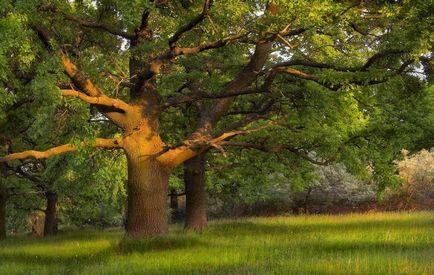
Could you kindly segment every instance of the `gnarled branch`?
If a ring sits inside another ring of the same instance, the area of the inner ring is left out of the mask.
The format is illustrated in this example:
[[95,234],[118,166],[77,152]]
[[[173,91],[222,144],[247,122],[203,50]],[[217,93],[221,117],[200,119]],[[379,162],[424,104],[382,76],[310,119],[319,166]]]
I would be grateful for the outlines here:
[[198,15],[191,20],[191,21],[184,25],[179,28],[169,40],[168,42],[171,49],[175,47],[176,42],[182,37],[182,35],[192,29],[201,22],[205,19],[211,7],[213,1],[211,0],[205,0],[203,8],[201,14]]
[[[51,45],[47,31],[41,26],[32,25],[32,29],[34,30],[49,52],[54,52],[60,56],[61,60],[65,73],[72,81],[76,87],[89,96],[95,97],[104,95],[102,91],[88,78],[80,71],[74,63],[70,60],[65,51],[61,50],[57,50]],[[120,127],[123,127],[125,123],[125,118],[123,114],[118,112],[117,108],[113,108],[102,106],[98,108],[106,117],[116,125]]]
[[[318,77],[313,74],[307,73],[297,69],[286,67],[275,66],[271,70],[277,73],[284,73],[292,75],[298,78],[307,80],[311,80],[329,89],[334,91],[338,91],[341,86],[340,84],[336,85],[332,85],[323,81],[321,81]],[[351,80],[350,83],[358,85],[373,85],[383,83],[387,81],[393,77],[398,75],[404,72],[406,68],[414,62],[414,60],[407,60],[402,63],[400,67],[396,69],[392,72],[390,72],[381,79],[372,79],[367,81],[359,80]],[[372,64],[371,58],[365,65],[358,70],[354,69],[350,71],[357,72],[355,71],[365,72],[367,68],[366,65],[368,63]],[[324,64],[318,63],[322,66],[315,66],[315,63],[312,63],[313,67],[324,68],[332,68],[331,66],[329,67]],[[377,57],[373,58],[377,60]],[[280,64],[285,64],[284,62]]]
[[[58,53],[61,58],[61,61],[65,71],[66,75],[73,81],[74,85],[89,97],[107,97],[90,79],[85,76],[69,58],[63,50],[59,50]],[[118,112],[119,110],[116,108],[105,106],[100,106],[99,109],[108,119],[118,126],[122,127],[124,126],[125,118],[123,114]]]
[[376,53],[366,60],[365,64],[359,67],[347,67],[334,65],[332,64],[316,62],[311,60],[306,60],[296,59],[288,61],[275,64],[273,68],[287,67],[294,66],[302,66],[315,68],[326,69],[332,69],[337,71],[350,72],[366,71],[374,64],[381,59],[389,56],[394,55],[404,54],[406,51],[399,50],[395,50],[387,50]]
[[[42,159],[61,154],[76,151],[77,147],[72,144],[67,144],[56,147],[43,151],[30,150],[17,153],[10,154],[0,158],[0,163],[15,160],[25,159],[29,158]],[[122,140],[118,138],[110,139],[97,138],[93,144],[90,144],[83,142],[80,144],[84,146],[88,145],[93,147],[102,148],[122,148]]]
[[204,99],[219,99],[228,97],[232,97],[242,95],[254,94],[261,93],[265,93],[270,90],[262,87],[259,88],[253,87],[250,88],[248,88],[238,91],[229,92],[215,93],[210,93],[203,91],[197,91],[187,94],[175,97],[171,97],[165,102],[164,106],[167,107],[173,106],[177,106],[184,103],[197,101]]
[[128,104],[123,101],[119,99],[111,98],[104,95],[99,96],[95,97],[89,96],[76,90],[61,90],[61,95],[65,97],[75,97],[85,102],[93,105],[97,105],[109,107],[113,107],[122,111],[127,112],[127,111],[130,107]]
[[247,36],[247,34],[236,34],[221,39],[216,41],[204,43],[194,47],[176,47],[176,46],[160,55],[148,63],[149,69],[144,71],[138,78],[141,80],[138,86],[142,86],[145,82],[153,77],[160,72],[162,67],[167,63],[179,56],[186,55],[193,55],[207,50],[220,48],[232,43],[239,41]]
[[[181,145],[162,153],[157,159],[165,165],[172,168],[197,155],[199,153],[192,147],[202,144],[209,144],[212,142],[221,141],[221,137],[229,138],[235,135],[228,134],[230,132],[223,133],[217,137],[212,138],[212,130],[219,118],[229,109],[234,97],[226,97],[217,100],[215,104],[205,112],[202,112],[197,128]],[[262,40],[256,43],[255,51],[249,62],[239,74],[231,81],[226,84],[223,91],[232,92],[241,90],[250,86],[252,82],[256,79],[260,71],[268,59],[272,49],[272,42],[268,40]]]
[[225,146],[230,146],[246,148],[259,150],[265,152],[270,152],[275,153],[287,151],[295,154],[305,160],[309,162],[314,164],[323,166],[330,165],[337,158],[337,154],[327,159],[323,160],[319,160],[309,156],[309,154],[302,150],[291,146],[282,144],[271,146],[267,146],[263,144],[250,143],[246,142],[237,142],[225,141],[220,145]]
[[122,37],[127,39],[131,39],[135,38],[135,34],[127,31],[123,30],[120,28],[113,26],[100,22],[90,21],[82,19],[79,18],[72,15],[66,14],[64,14],[65,19],[75,22],[84,27],[85,27],[102,30],[114,35]]
[[[273,126],[277,122],[271,121],[265,125],[254,128],[242,130],[234,130],[220,133],[210,137],[203,135],[197,135],[185,141],[180,145],[174,147],[167,150],[156,158],[167,167],[172,168],[176,167],[176,166],[210,148],[210,147],[214,147],[221,150],[221,143],[224,141],[232,138],[239,135],[245,135],[250,133],[259,131]],[[249,120],[247,123],[251,122],[253,120]]]

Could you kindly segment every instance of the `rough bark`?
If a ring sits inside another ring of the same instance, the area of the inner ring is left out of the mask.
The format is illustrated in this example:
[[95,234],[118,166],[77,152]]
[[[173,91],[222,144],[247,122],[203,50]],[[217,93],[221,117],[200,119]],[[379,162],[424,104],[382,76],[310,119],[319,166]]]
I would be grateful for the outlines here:
[[6,238],[6,209],[7,193],[6,189],[2,187],[0,187],[0,239],[2,239]]
[[128,162],[128,200],[126,226],[127,235],[135,238],[160,236],[168,231],[167,200],[169,171],[152,156],[155,152],[161,150],[162,143],[158,136],[146,138],[141,135],[132,135],[124,140],[124,145]]
[[207,227],[207,201],[205,187],[205,154],[201,154],[184,162],[184,178],[186,197],[186,210],[185,229],[197,231],[199,232],[203,230]]
[[45,212],[44,231],[44,236],[55,235],[57,234],[58,230],[57,204],[58,198],[57,193],[53,192],[48,191],[50,192],[46,192],[46,197],[47,203]]
[[167,232],[168,227],[166,198],[167,194],[168,180],[169,176],[165,169],[158,162],[151,160],[146,160],[134,159],[128,158],[128,201],[126,230],[128,235],[135,237],[151,237],[161,235]]

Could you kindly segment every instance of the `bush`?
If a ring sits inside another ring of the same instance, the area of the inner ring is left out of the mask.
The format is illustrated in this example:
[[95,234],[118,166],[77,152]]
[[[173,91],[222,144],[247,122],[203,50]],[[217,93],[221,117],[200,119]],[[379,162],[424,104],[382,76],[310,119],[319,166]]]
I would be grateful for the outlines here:
[[399,174],[402,180],[402,185],[397,188],[390,188],[385,191],[382,203],[381,205],[384,210],[434,210],[434,152],[432,151],[423,150],[413,155],[409,155],[407,151],[403,150],[404,159],[397,163]]

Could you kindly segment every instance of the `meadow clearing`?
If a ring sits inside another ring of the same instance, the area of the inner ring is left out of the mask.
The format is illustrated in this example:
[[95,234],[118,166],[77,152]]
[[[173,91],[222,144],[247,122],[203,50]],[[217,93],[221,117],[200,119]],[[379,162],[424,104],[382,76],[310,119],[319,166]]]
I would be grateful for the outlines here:
[[168,236],[151,240],[135,241],[125,239],[122,230],[98,231],[77,231],[63,232],[57,236],[46,238],[34,238],[27,236],[16,236],[0,242],[0,274],[434,274],[434,212],[416,212],[414,213],[375,213],[334,216],[285,216],[266,218],[251,218],[211,222],[209,229],[201,234],[183,232],[180,225],[173,225]]

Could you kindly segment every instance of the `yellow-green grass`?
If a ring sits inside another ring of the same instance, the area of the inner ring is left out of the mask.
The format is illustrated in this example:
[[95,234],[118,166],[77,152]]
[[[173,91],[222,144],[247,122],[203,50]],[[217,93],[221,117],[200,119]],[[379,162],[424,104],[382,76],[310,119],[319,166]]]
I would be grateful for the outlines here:
[[29,237],[17,237],[0,242],[0,274],[434,274],[434,212],[421,212],[417,213],[378,213],[336,216],[311,216],[256,218],[212,222],[208,230],[201,234],[183,233],[180,226],[173,226],[168,236],[152,240],[133,241],[124,239],[122,231],[98,231],[68,232],[52,238],[36,239]]

